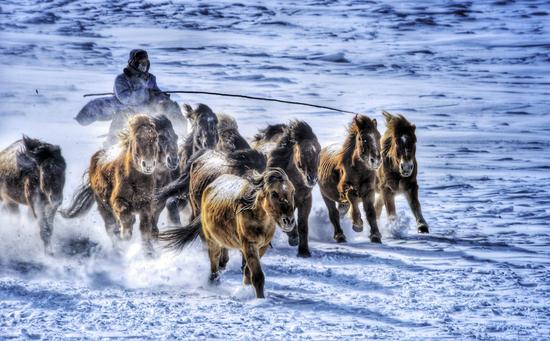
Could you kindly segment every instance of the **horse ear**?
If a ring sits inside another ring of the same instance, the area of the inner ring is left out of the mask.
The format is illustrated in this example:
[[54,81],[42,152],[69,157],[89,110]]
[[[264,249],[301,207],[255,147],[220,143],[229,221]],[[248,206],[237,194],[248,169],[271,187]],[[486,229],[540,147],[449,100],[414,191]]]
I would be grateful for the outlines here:
[[414,133],[416,129],[416,125],[414,124],[412,124],[412,129]]
[[195,119],[194,118],[194,112],[192,108],[189,104],[185,103],[183,106],[186,112],[186,117],[191,120]]
[[372,122],[375,128],[377,127],[377,121],[374,117],[374,119],[372,119]]
[[386,123],[390,123],[389,122],[393,117],[393,115],[388,112],[384,110],[383,109],[382,113],[386,121]]

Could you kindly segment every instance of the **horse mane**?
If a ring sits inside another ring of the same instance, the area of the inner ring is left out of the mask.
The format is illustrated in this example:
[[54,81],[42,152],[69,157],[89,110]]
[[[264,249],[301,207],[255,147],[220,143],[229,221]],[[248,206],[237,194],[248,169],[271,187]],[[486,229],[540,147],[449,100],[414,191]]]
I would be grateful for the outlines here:
[[376,129],[376,120],[371,120],[368,116],[357,114],[354,118],[348,127],[348,132],[345,140],[341,150],[338,154],[339,163],[344,164],[355,164],[354,154],[356,146],[356,138],[358,134],[365,130]]
[[217,125],[218,132],[222,132],[231,130],[238,131],[238,125],[235,119],[231,116],[223,113],[218,113],[220,114],[216,114],[216,115],[218,119],[218,127]]
[[267,188],[267,187],[275,182],[290,181],[284,170],[278,167],[269,167],[262,173],[254,173],[249,180],[250,186],[243,194],[239,201],[239,206],[237,213],[247,210],[252,210],[256,208],[259,203],[259,193]]
[[285,132],[288,128],[286,124],[276,124],[272,125],[268,125],[266,128],[262,129],[253,137],[252,142],[259,142],[263,140],[268,141],[272,139],[274,137]]
[[24,149],[22,152],[27,154],[31,156],[39,165],[48,160],[54,160],[58,164],[64,167],[66,167],[65,161],[61,153],[61,149],[58,145],[54,145],[40,140],[23,135],[22,141]]
[[266,167],[266,158],[264,154],[254,149],[242,149],[244,150],[239,150],[228,153],[226,155],[229,167],[236,171],[237,175],[242,176],[249,170],[260,172],[264,171]]
[[395,142],[398,137],[406,134],[410,136],[414,139],[414,142],[416,142],[416,137],[415,132],[416,126],[412,124],[402,115],[394,115],[386,111],[383,111],[383,115],[386,121],[386,129],[381,139],[382,151],[383,156],[390,158],[394,161],[397,157],[397,146]]
[[194,110],[191,106],[192,105],[186,104],[183,105],[186,112],[186,117],[192,122],[193,122],[200,116],[207,114],[215,115],[211,108],[204,104],[200,103],[199,103]]
[[316,135],[314,134],[312,129],[310,125],[304,121],[298,120],[293,120],[288,124],[288,129],[290,132],[292,139],[297,143],[307,140],[311,140],[316,139]]
[[173,127],[172,123],[169,118],[165,115],[161,114],[162,115],[156,115],[151,117],[157,131],[169,129],[173,129]]

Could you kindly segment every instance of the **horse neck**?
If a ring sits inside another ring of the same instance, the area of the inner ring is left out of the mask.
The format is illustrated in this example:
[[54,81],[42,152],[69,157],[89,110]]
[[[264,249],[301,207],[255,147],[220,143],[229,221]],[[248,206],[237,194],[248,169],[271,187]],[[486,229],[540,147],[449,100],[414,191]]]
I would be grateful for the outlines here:
[[293,166],[293,158],[295,151],[295,147],[296,143],[290,138],[289,134],[285,134],[278,142],[274,150],[272,151],[271,156],[268,161],[267,167],[278,167],[287,170]]
[[133,160],[133,145],[130,140],[124,151],[124,152],[120,154],[123,156],[123,171],[126,177],[130,177],[132,174],[137,172]]
[[398,162],[394,154],[394,147],[392,141],[393,140],[394,140],[391,135],[385,134],[382,139],[382,150],[383,162],[385,166],[391,168],[389,169],[396,170],[398,167]]
[[346,138],[340,153],[340,162],[343,164],[348,164],[354,165],[359,157],[357,154],[356,135],[358,134],[355,132],[350,132]]

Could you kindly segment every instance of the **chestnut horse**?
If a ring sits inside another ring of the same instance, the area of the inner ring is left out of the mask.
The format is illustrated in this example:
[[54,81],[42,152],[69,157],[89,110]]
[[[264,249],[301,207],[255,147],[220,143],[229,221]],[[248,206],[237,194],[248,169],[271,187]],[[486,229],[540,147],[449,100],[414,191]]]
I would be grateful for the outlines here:
[[139,214],[140,222],[140,229],[144,246],[148,253],[153,253],[152,238],[158,237],[158,230],[155,225],[155,215],[156,207],[153,202],[153,196],[155,185],[155,171],[159,154],[158,135],[153,119],[146,115],[137,115],[130,118],[128,130],[127,141],[123,138],[120,151],[114,155],[110,155],[104,150],[100,150],[92,156],[90,166],[88,171],[89,177],[76,193],[69,209],[63,211],[64,217],[73,218],[81,215],[90,209],[95,198],[99,211],[104,221],[107,232],[115,244],[119,239],[126,240],[131,239],[133,226],[136,219],[134,214]]
[[66,164],[59,146],[50,144],[39,140],[24,136],[21,140],[15,142],[0,152],[0,201],[9,212],[18,212],[20,205],[25,205],[29,207],[34,217],[38,219],[38,224],[40,228],[40,235],[47,253],[51,253],[50,241],[53,230],[53,223],[55,214],[62,201],[65,178]]
[[[319,183],[322,197],[328,210],[330,220],[334,227],[334,239],[338,242],[346,242],[345,235],[340,225],[339,208],[338,210],[335,203],[340,202],[340,213],[345,214],[351,205],[352,226],[354,231],[359,232],[363,231],[363,223],[359,209],[359,202],[362,201],[363,205],[370,228],[370,240],[377,243],[381,243],[381,235],[378,228],[374,206],[376,171],[381,164],[380,147],[380,134],[377,129],[377,121],[364,115],[356,115],[349,126],[346,138],[341,148],[337,144],[328,146],[322,149],[320,157],[319,176]],[[345,202],[341,202],[344,197]]]
[[383,206],[386,206],[387,213],[390,220],[395,219],[396,213],[394,198],[396,194],[404,193],[407,200],[416,220],[418,233],[429,233],[428,225],[422,215],[418,194],[419,187],[417,181],[417,173],[418,167],[416,157],[416,136],[415,134],[416,126],[412,124],[402,115],[396,116],[384,111],[383,114],[386,121],[386,130],[381,140],[382,148],[383,163],[377,173],[377,190],[380,195],[375,204],[377,217],[380,217]]
[[309,125],[305,121],[293,120],[288,125],[284,124],[270,125],[255,136],[252,144],[254,148],[266,154],[268,158],[267,167],[279,167],[284,170],[292,182],[296,190],[294,199],[298,213],[298,221],[297,230],[289,232],[289,244],[293,246],[298,244],[298,257],[311,257],[308,242],[308,220],[312,205],[312,190],[317,182],[317,174],[319,162],[320,145],[316,136]]
[[294,187],[282,168],[268,168],[264,173],[249,180],[233,175],[228,174],[222,175],[208,185],[202,194],[201,215],[194,220],[190,225],[177,229],[166,231],[161,234],[160,239],[168,242],[167,247],[179,250],[202,234],[207,244],[211,270],[210,281],[216,281],[219,277],[219,263],[224,249],[230,248],[240,250],[245,259],[244,274],[244,283],[253,285],[255,289],[257,298],[264,298],[264,276],[259,259],[266,253],[278,224],[284,232],[289,232],[295,228],[294,213]]

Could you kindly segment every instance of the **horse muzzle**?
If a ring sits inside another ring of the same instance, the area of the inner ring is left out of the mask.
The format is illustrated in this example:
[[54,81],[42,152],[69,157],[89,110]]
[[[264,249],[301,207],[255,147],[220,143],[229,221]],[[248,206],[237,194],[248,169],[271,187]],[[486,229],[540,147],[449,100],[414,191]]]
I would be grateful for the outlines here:
[[155,160],[151,161],[144,160],[142,159],[140,163],[141,168],[141,172],[148,175],[153,174],[153,173],[155,170],[156,166],[156,162]]
[[285,216],[280,219],[279,225],[283,231],[283,232],[288,233],[294,230],[296,223],[295,218],[292,216]]
[[414,168],[414,163],[410,161],[401,161],[399,167],[400,175],[404,177],[408,177],[412,175]]
[[177,156],[173,157],[172,157],[169,155],[167,155],[166,160],[166,165],[169,169],[173,171],[177,169],[179,165],[179,159]]

